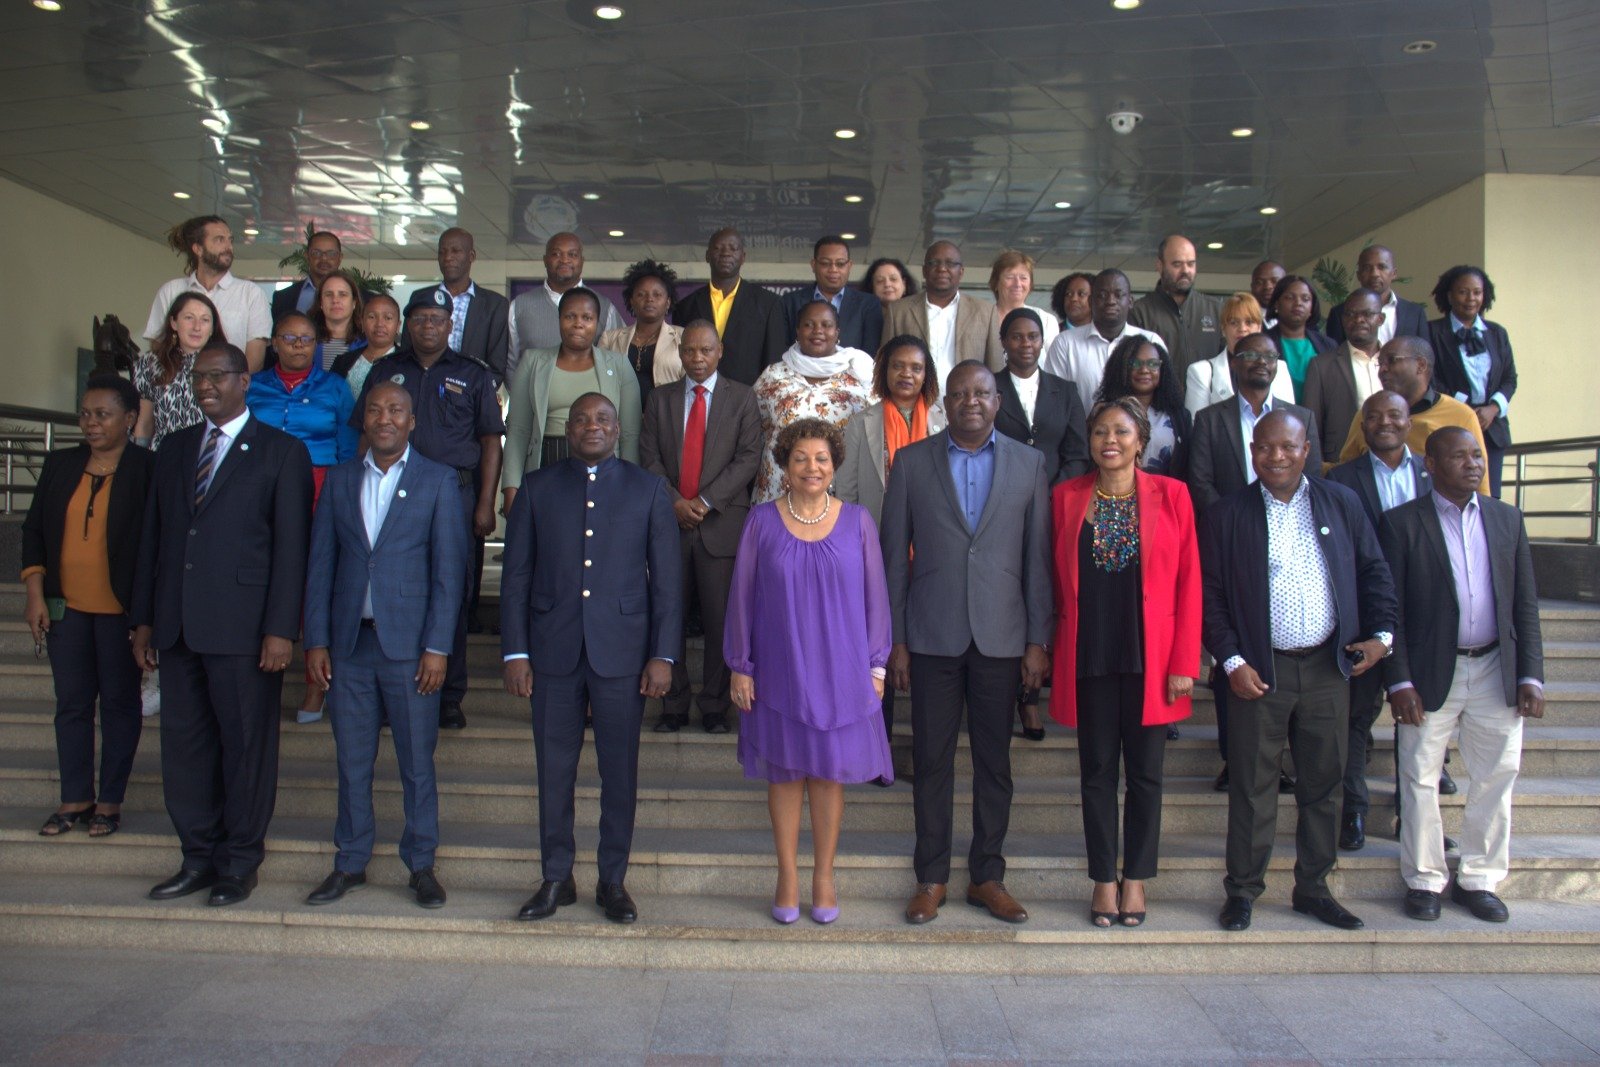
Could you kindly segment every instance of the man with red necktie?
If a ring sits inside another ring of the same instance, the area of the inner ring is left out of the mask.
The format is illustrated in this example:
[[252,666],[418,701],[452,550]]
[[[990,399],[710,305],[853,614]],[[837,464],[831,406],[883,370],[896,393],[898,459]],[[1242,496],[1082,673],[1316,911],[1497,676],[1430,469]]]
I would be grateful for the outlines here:
[[[750,387],[717,374],[723,348],[713,323],[698,319],[685,326],[679,350],[686,376],[681,383],[656,388],[646,400],[639,446],[640,465],[666,479],[672,487],[673,506],[680,529],[685,605],[697,596],[705,635],[701,691],[698,699],[703,727],[708,733],[728,733],[729,672],[722,655],[723,628],[735,557],[764,443],[755,396]],[[680,653],[674,663],[671,689],[666,696],[656,732],[675,732],[689,722],[690,689],[685,657]]]

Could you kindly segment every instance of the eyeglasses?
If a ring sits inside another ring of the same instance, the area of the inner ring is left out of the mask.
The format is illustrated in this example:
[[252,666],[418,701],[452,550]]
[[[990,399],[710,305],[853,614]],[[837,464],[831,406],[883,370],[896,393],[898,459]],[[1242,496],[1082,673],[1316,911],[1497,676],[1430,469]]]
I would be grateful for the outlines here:
[[188,376],[192,388],[204,383],[208,383],[214,386],[219,385],[225,378],[243,373],[231,371],[214,370],[210,371],[191,371]]
[[1381,311],[1364,311],[1346,308],[1343,313],[1347,317],[1362,319],[1381,319],[1383,316]]
[[339,258],[342,254],[342,249],[308,249],[306,253],[308,258],[326,259]]
[[952,270],[961,269],[963,265],[962,261],[955,259],[929,259],[924,262],[925,268],[934,269],[942,268]]
[[1160,359],[1149,359],[1145,360],[1137,360],[1131,361],[1130,366],[1131,370],[1159,370],[1162,365]]
[[1245,363],[1275,363],[1279,360],[1277,354],[1261,352],[1256,350],[1246,350],[1233,353],[1233,357]]
[[276,339],[287,344],[313,344],[317,338],[313,335],[279,334]]

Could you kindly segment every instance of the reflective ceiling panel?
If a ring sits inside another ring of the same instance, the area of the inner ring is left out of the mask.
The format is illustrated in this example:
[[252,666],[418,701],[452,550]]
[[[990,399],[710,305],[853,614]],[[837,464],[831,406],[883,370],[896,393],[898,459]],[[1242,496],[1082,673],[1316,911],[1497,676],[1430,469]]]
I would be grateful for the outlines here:
[[[1600,174],[1600,7],[1591,0],[1154,0],[1122,13],[1105,0],[1025,0],[963,5],[941,0],[651,0],[622,0],[624,18],[608,23],[578,0],[351,0],[335,5],[259,0],[69,0],[54,14],[17,0],[0,9],[0,173],[149,237],[189,211],[215,211],[259,230],[257,259],[274,259],[313,221],[374,258],[426,259],[444,227],[466,225],[485,257],[534,261],[548,233],[575,228],[599,258],[699,260],[706,234],[727,222],[741,226],[755,259],[803,263],[820,232],[856,233],[860,262],[874,255],[914,256],[936,237],[968,244],[975,263],[1006,245],[1030,251],[1048,271],[1128,262],[1143,268],[1156,237],[1175,228],[1225,248],[1209,257],[1241,270],[1265,253],[1300,262],[1485,172]],[[1121,109],[1142,116],[1130,135],[1113,133],[1106,116]]]

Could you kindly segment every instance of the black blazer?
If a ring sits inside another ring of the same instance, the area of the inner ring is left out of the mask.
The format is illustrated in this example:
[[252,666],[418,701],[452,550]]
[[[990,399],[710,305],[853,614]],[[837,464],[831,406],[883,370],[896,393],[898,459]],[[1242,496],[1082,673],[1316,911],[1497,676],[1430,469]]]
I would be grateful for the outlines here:
[[[1434,499],[1426,496],[1386,512],[1379,537],[1392,570],[1399,597],[1399,618],[1393,654],[1385,663],[1385,684],[1413,683],[1426,711],[1438,710],[1445,700],[1453,679],[1459,622],[1455,583]],[[1502,694],[1507,706],[1515,705],[1518,678],[1544,679],[1539,609],[1530,548],[1521,513],[1511,505],[1481,494],[1477,495],[1487,542],[1501,656]]]
[[[1203,592],[1203,642],[1219,666],[1235,655],[1242,656],[1270,688],[1274,683],[1270,627],[1266,513],[1262,489],[1254,485],[1219,500],[1206,514],[1200,529]],[[1324,479],[1308,479],[1311,504],[1332,585],[1337,617],[1336,635],[1340,670],[1348,677],[1351,665],[1343,646],[1383,631],[1394,634],[1397,626],[1394,584],[1377,537],[1352,490]]]
[[[1201,514],[1221,498],[1236,492],[1248,485],[1246,466],[1250,461],[1240,431],[1237,396],[1231,396],[1201,410],[1194,418],[1189,440],[1186,475],[1197,514]],[[1306,423],[1308,439],[1312,442],[1311,454],[1306,464],[1306,473],[1315,480],[1320,475],[1321,453],[1316,417],[1309,409],[1275,400],[1274,407],[1294,412]]]
[[[1395,294],[1396,304],[1396,327],[1395,336],[1414,336],[1424,338],[1428,336],[1426,308],[1422,304],[1406,300]],[[1346,338],[1342,322],[1343,302],[1330,309],[1323,329],[1327,336],[1336,342],[1342,343]]]
[[469,306],[460,349],[462,354],[485,364],[494,372],[497,382],[504,380],[509,347],[509,302],[504,296],[478,285]]
[[[792,334],[786,336],[783,310],[778,296],[760,285],[744,278],[739,285],[722,338],[724,352],[717,372],[746,385],[753,385],[763,369],[778,360],[794,339]],[[673,307],[673,324],[683,326],[696,319],[714,321],[708,285],[697,288]]]
[[[1384,513],[1375,475],[1371,467],[1372,459],[1369,453],[1364,453],[1354,459],[1333,467],[1327,472],[1326,477],[1355,491],[1360,499],[1364,510],[1375,531],[1379,528]],[[1425,464],[1421,458],[1413,454],[1409,456],[1408,463],[1413,473],[1417,490],[1417,498],[1425,497],[1432,489],[1431,475],[1427,472]]]
[[[92,451],[87,444],[58,450],[46,455],[22,529],[22,569],[43,566],[45,597],[60,598],[60,559],[67,505],[79,485]],[[125,609],[131,602],[146,500],[156,460],[149,450],[129,443],[124,449],[106,497],[100,499],[107,510],[107,543],[111,589]]]
[[[1320,355],[1335,348],[1338,343],[1321,331],[1308,326],[1306,330],[1306,338],[1311,344],[1316,355]],[[1269,328],[1265,332],[1273,341],[1279,352],[1281,359],[1283,340],[1281,334],[1281,324],[1276,322]]]
[[1036,448],[1044,454],[1047,481],[1052,485],[1088,472],[1091,468],[1086,431],[1086,418],[1076,385],[1061,377],[1038,369],[1039,391],[1032,425],[1028,422],[1009,369],[995,374],[1000,398],[1000,407],[994,426],[1003,435]]
[[[1450,328],[1450,316],[1444,316],[1427,323],[1428,338],[1434,354],[1434,386],[1441,392],[1470,405],[1470,382],[1459,349],[1459,342]],[[1507,332],[1500,324],[1485,319],[1484,341],[1491,361],[1485,396],[1501,393],[1509,400],[1515,393],[1518,381],[1512,349]],[[1502,450],[1512,442],[1507,417],[1496,418],[1484,434],[1486,445]]]
[[198,511],[193,507],[193,484],[207,421],[167,435],[156,456],[153,481],[146,509],[130,616],[132,625],[153,625],[152,647],[167,650],[181,638],[191,651],[202,654],[257,656],[264,635],[294,640],[298,635],[308,556],[313,488],[310,457],[300,440],[251,416],[229,448]]
[[[882,338],[882,303],[873,295],[850,286],[842,290],[841,306],[838,310],[839,346],[855,348],[876,357]],[[785,350],[796,337],[800,310],[812,300],[816,287],[810,284],[785,293],[781,298],[784,321]]]
[[303,276],[284,289],[274,291],[271,298],[270,307],[272,322],[274,327],[281,318],[297,310],[299,296],[308,279]]

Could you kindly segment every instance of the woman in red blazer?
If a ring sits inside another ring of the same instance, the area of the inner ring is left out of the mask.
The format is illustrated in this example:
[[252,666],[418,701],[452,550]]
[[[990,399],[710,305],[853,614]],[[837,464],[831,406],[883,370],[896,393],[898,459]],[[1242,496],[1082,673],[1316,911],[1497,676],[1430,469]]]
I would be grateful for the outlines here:
[[[1089,873],[1095,884],[1089,920],[1098,927],[1141,925],[1145,916],[1144,880],[1156,876],[1166,725],[1189,716],[1201,645],[1201,580],[1192,506],[1185,483],[1139,470],[1139,459],[1150,438],[1149,422],[1136,399],[1097,403],[1089,417],[1089,446],[1095,472],[1058,484],[1052,492],[1057,619],[1051,716],[1078,731],[1082,805]],[[1126,778],[1122,881],[1116,880],[1119,755]]]

